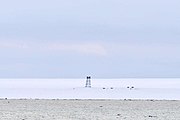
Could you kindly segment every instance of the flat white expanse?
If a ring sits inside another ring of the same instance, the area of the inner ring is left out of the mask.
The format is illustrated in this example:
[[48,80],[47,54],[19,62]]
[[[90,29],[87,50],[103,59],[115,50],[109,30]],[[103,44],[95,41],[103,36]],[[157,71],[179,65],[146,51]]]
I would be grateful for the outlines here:
[[[24,98],[29,98],[50,99],[57,99],[55,98],[62,99],[147,99],[170,100],[180,100],[180,78],[154,79],[156,78],[139,78],[141,79],[135,78],[136,79],[132,78],[127,79],[93,79],[91,80],[92,84],[92,88],[84,88],[86,79],[0,79],[0,98],[17,98],[15,99]],[[134,87],[134,89],[130,89],[126,87],[130,86],[128,87]]]

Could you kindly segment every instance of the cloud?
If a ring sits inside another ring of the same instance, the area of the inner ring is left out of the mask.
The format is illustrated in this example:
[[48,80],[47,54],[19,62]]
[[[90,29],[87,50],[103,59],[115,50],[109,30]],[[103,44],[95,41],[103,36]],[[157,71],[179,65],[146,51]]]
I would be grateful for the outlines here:
[[73,43],[69,44],[53,44],[55,43],[47,45],[49,50],[63,51],[72,52],[76,52],[86,54],[91,54],[102,55],[106,55],[107,53],[106,49],[101,45],[100,44],[92,43],[82,43],[76,44],[78,43],[73,44],[75,43],[71,44]]
[[2,41],[4,42],[0,41],[0,48],[11,49],[20,49],[24,48],[24,44],[15,42],[6,42]]
[[121,43],[114,44],[114,43],[108,46],[110,47],[107,48],[109,52],[119,56],[119,57],[123,57],[140,58],[160,58],[168,58],[168,57],[173,59],[175,58],[179,58],[179,54],[178,56],[180,49],[179,44],[169,44],[165,43],[157,44],[146,44],[130,43]]
[[103,56],[107,55],[107,51],[103,45],[98,43],[71,43],[49,42],[47,43],[46,41],[45,43],[41,42],[30,42],[10,41],[8,42],[0,41],[0,49],[20,50],[36,52],[36,51],[47,52],[59,52],[72,53],[87,54]]

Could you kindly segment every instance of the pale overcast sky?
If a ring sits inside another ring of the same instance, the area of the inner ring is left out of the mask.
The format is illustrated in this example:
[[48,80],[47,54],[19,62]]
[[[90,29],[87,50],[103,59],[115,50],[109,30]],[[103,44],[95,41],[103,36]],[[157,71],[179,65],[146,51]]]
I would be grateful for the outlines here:
[[0,78],[82,78],[88,75],[97,78],[110,78],[133,77],[180,77],[180,0],[94,0],[5,0],[0,2]]

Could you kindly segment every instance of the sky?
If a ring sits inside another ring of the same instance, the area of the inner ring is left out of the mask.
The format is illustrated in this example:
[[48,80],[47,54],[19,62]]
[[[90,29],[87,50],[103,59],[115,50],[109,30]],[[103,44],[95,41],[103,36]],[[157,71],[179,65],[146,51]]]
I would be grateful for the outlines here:
[[95,78],[127,78],[161,77],[165,78],[174,77],[180,77],[180,0],[174,0],[96,0],[30,0],[26,1],[22,0],[6,0],[0,2],[0,78],[83,78],[89,75]]

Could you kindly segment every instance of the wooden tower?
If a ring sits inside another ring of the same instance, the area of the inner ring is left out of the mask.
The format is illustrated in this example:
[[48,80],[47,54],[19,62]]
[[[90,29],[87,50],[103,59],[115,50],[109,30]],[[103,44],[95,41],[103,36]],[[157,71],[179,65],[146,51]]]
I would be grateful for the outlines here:
[[89,76],[87,76],[86,81],[85,87],[91,88],[91,77]]

